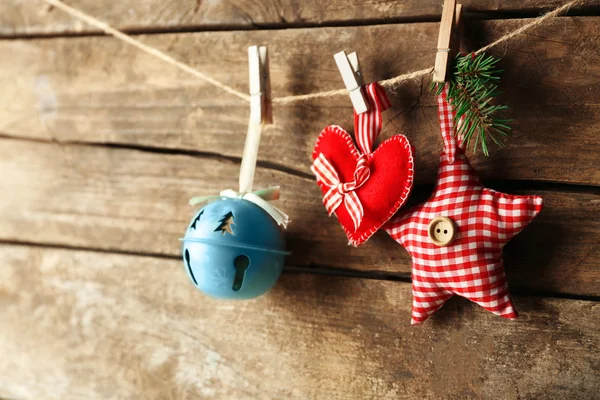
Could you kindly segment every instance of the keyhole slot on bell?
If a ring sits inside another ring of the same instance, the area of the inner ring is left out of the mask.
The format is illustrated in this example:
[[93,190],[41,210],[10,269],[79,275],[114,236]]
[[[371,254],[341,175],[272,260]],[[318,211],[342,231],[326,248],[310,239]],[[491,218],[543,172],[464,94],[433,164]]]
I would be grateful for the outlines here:
[[244,255],[240,255],[235,258],[234,262],[234,266],[236,271],[233,283],[232,290],[234,291],[238,291],[241,289],[246,271],[250,264],[250,259]]

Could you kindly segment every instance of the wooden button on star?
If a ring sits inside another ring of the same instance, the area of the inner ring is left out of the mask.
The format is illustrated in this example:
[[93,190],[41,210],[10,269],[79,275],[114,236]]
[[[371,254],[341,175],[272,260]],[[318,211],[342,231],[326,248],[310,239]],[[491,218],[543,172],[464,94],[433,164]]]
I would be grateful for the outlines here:
[[431,241],[436,245],[442,247],[450,245],[453,241],[455,236],[455,226],[453,222],[450,218],[443,216],[436,216],[430,223],[428,229],[428,235]]

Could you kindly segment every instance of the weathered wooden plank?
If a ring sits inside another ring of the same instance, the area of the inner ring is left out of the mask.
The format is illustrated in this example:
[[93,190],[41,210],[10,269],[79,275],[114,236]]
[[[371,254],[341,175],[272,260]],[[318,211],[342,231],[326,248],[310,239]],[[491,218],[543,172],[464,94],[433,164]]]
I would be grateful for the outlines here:
[[[58,140],[136,145],[194,150],[237,157],[241,156],[248,117],[248,106],[232,96],[194,80],[166,65],[107,37],[0,41],[0,85],[0,131],[4,135]],[[496,50],[504,55],[503,64],[507,71],[501,88],[505,91],[503,101],[512,107],[510,114],[515,120],[514,135],[506,149],[493,149],[490,159],[480,156],[474,159],[484,178],[558,181],[596,185],[600,183],[600,114],[597,98],[600,87],[600,17],[558,18]],[[247,45],[261,43],[269,44],[274,95],[278,96],[338,88],[343,84],[331,55],[341,49],[358,49],[368,81],[428,67],[433,63],[438,23],[335,28],[155,35],[143,37],[144,41],[242,91],[247,91]],[[352,115],[350,101],[345,95],[337,98],[275,107],[275,124],[264,133],[260,159],[309,173],[310,155],[317,136],[324,126],[335,122],[351,129]],[[393,108],[387,112],[383,137],[400,132],[406,133],[417,149],[417,182],[433,182],[441,144],[434,97],[428,92],[428,81],[403,85],[393,96]],[[486,43],[523,24],[518,20],[468,23],[467,37]]]
[[[348,0],[322,1],[312,0],[297,2],[290,0],[279,1],[219,0],[215,1],[155,0],[141,2],[132,0],[118,1],[76,0],[64,2],[121,29],[130,30],[141,30],[238,28],[254,29],[263,26],[293,26],[361,22],[379,22],[385,20],[430,20],[439,16],[441,12],[441,2],[437,0],[414,0],[395,2],[381,0],[362,2]],[[97,30],[38,0],[21,0],[0,3],[0,35],[85,33],[97,32]],[[488,1],[462,0],[468,13],[475,14],[498,12],[516,13],[521,12],[530,13],[553,8],[561,4],[559,0],[528,0]],[[591,9],[595,0],[575,8]]]
[[[0,143],[0,185],[3,189],[0,199],[0,240],[43,243],[151,254],[177,256],[181,253],[179,241],[193,213],[186,201],[194,195],[213,194],[237,184],[238,164],[213,158],[160,154],[98,146],[46,144],[19,140],[3,139]],[[537,290],[600,296],[600,273],[597,261],[600,257],[600,194],[540,191],[546,202],[546,208],[538,218],[506,247],[507,269],[511,288],[518,291]],[[358,249],[349,246],[336,218],[327,218],[318,187],[313,180],[259,167],[255,186],[282,184],[283,198],[279,206],[290,214],[293,221],[286,234],[288,247],[292,252],[286,263],[295,266],[326,266],[390,273],[410,277],[410,260],[407,253],[383,232]]]
[[513,322],[499,318],[461,298],[450,302],[421,327],[410,327],[411,289],[404,283],[286,273],[270,293],[253,301],[240,302],[214,301],[201,295],[188,282],[180,262],[157,258],[1,245],[0,292],[0,395],[10,398],[39,398],[51,395],[57,398],[161,398],[346,399],[367,398],[390,399],[486,398],[503,399],[571,399],[594,398],[600,388],[599,372],[600,306],[597,302],[516,296],[515,301],[521,312],[521,318]]

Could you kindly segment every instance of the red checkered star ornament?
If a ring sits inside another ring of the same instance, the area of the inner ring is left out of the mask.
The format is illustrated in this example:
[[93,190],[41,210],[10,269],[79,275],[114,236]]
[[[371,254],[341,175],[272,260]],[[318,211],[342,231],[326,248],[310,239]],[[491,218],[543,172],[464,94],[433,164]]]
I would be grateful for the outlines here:
[[493,313],[509,319],[517,318],[517,313],[510,298],[502,260],[502,248],[509,240],[523,229],[542,209],[543,202],[540,196],[518,196],[501,193],[482,186],[477,175],[465,156],[462,146],[457,144],[453,123],[454,113],[446,98],[447,89],[438,98],[440,123],[444,146],[438,171],[437,184],[429,200],[395,216],[383,228],[412,255],[412,286],[413,292],[412,325],[420,324],[443,305],[454,294],[462,296],[480,305]]

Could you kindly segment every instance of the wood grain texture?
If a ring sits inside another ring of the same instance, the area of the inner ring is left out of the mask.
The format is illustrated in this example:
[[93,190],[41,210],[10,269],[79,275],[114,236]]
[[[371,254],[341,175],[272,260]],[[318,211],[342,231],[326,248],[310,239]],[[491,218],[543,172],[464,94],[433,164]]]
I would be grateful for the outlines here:
[[[179,257],[181,249],[177,239],[181,237],[194,212],[187,204],[188,199],[196,195],[211,195],[230,187],[236,188],[239,164],[217,158],[161,154],[99,146],[46,144],[20,140],[4,139],[0,141],[0,187],[4,188],[0,201],[0,240],[39,243]],[[540,216],[505,248],[508,275],[512,290],[519,291],[535,290],[600,296],[600,272],[596,266],[600,255],[600,194],[545,191],[535,191],[544,197],[546,205]],[[278,205],[291,216],[292,222],[286,233],[288,249],[293,253],[287,259],[287,265],[306,267],[327,267],[387,273],[410,278],[410,259],[408,253],[382,232],[376,235],[366,244],[357,248],[350,247],[336,218],[328,218],[315,180],[291,175],[270,169],[257,168],[256,188],[281,183],[284,195]],[[429,188],[417,190],[419,197],[427,197]],[[519,193],[533,193],[522,189]]]
[[491,314],[463,299],[453,299],[421,327],[410,327],[411,286],[403,283],[286,273],[271,292],[258,300],[242,302],[215,301],[202,296],[189,282],[180,261],[144,257],[0,245],[0,321],[0,395],[12,398],[120,398],[327,399],[377,398],[382,399],[486,398],[501,399],[592,399],[599,389],[600,355],[596,349],[600,340],[600,305],[593,302],[516,296],[515,301],[521,312],[521,319],[511,322]]
[[[140,0],[107,1],[86,0],[64,0],[64,2],[121,29],[130,30],[201,29],[229,28],[252,29],[267,26],[294,26],[345,23],[363,23],[396,20],[429,20],[440,17],[441,0],[419,0],[395,1],[377,0],[373,1],[337,0],[324,1],[310,0],[299,2],[291,0],[267,0],[263,1],[247,0]],[[13,0],[0,3],[0,35],[87,33],[98,31],[93,28],[75,20],[66,14],[38,0]],[[543,10],[555,8],[564,2],[556,0],[462,0],[469,13],[487,15],[491,12],[526,13],[539,13]],[[600,2],[591,0],[577,8],[587,9]]]
[[[238,99],[186,76],[167,65],[107,37],[68,38],[0,41],[0,85],[0,131],[3,135],[51,140],[133,145],[190,150],[236,157],[241,157],[248,118],[249,107]],[[597,137],[600,121],[597,94],[600,90],[600,17],[558,18],[496,50],[507,72],[501,86],[505,92],[502,101],[510,106],[514,132],[507,149],[493,148],[490,159],[478,155],[472,160],[484,178],[558,181],[596,185],[600,183],[600,142]],[[367,81],[381,79],[433,65],[438,23],[273,31],[216,32],[143,36],[142,40],[242,91],[247,92],[247,45],[269,44],[273,95],[279,96],[344,87],[332,56],[340,49],[359,50]],[[326,125],[334,123],[352,130],[352,109],[348,96],[274,108],[275,124],[264,133],[259,156],[262,160],[309,174],[310,156],[317,136]],[[382,138],[404,132],[416,147],[416,182],[433,182],[441,145],[435,100],[426,81],[405,84],[392,94],[393,108],[386,112]],[[462,40],[466,48],[476,48],[521,25],[519,20],[488,21],[466,21],[465,38],[477,38],[477,43]]]
[[[521,319],[510,323],[461,298],[453,299],[421,327],[410,327],[411,290],[410,279],[410,260],[406,252],[382,232],[360,248],[349,247],[336,219],[326,217],[319,190],[309,172],[313,145],[320,130],[332,122],[351,129],[352,109],[347,96],[275,107],[275,124],[264,133],[255,186],[283,185],[283,197],[279,204],[294,220],[286,234],[289,251],[288,268],[272,292],[249,302],[223,302],[205,298],[190,285],[180,259],[180,238],[194,210],[186,205],[188,198],[236,186],[248,115],[248,106],[108,37],[32,38],[25,40],[0,40],[0,357],[0,398],[249,399],[592,399],[600,392],[600,302],[523,296],[527,295],[600,298],[600,155],[598,94],[600,87],[600,16],[557,19],[494,50],[505,69],[502,101],[511,106],[514,134],[506,150],[494,149],[490,158],[474,157],[474,165],[495,189],[543,195],[546,206],[540,217],[505,247],[506,271]],[[368,82],[433,65],[438,23],[405,23],[439,19],[441,0],[373,1],[210,0],[64,0],[121,29],[139,32],[215,31],[145,35],[138,38],[244,92],[247,88],[247,45],[268,44],[274,97],[343,87],[332,55],[341,50],[358,51]],[[405,84],[391,93],[393,108],[387,112],[382,139],[404,132],[417,148],[417,187],[411,202],[426,198],[434,180],[441,145],[435,103],[427,80]],[[562,2],[557,0],[467,1],[463,46],[471,51],[528,22],[519,20],[480,21],[482,17],[533,16]],[[96,33],[93,29],[36,0],[0,0],[0,37]],[[600,0],[592,0],[580,9],[584,14],[598,9]],[[303,29],[299,27],[358,24],[371,26]],[[290,265],[311,273],[293,273]]]

